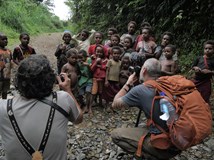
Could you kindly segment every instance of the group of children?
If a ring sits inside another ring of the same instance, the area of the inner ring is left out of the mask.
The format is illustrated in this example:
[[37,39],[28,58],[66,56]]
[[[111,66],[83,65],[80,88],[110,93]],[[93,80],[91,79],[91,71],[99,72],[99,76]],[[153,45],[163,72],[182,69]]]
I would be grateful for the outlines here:
[[[134,71],[129,68],[139,66],[141,67],[146,60],[150,58],[158,58],[162,65],[162,75],[173,75],[178,73],[178,55],[176,47],[173,44],[173,35],[169,32],[164,32],[162,35],[160,44],[156,44],[151,25],[147,22],[143,22],[141,25],[141,35],[136,35],[137,24],[133,21],[128,22],[128,32],[121,36],[120,37],[116,28],[109,28],[107,32],[108,39],[104,41],[104,37],[103,33],[92,30],[93,31],[82,30],[79,34],[72,36],[71,31],[65,31],[62,38],[64,42],[58,46],[55,52],[55,55],[57,59],[57,71],[59,75],[62,72],[67,73],[71,80],[71,88],[75,96],[81,105],[84,111],[92,115],[92,106],[95,102],[102,106],[105,104],[108,108],[110,102],[112,102],[115,95],[126,82],[128,78]],[[30,37],[26,32],[20,35],[21,44],[15,48],[13,54],[6,48],[7,44],[7,36],[1,33],[0,38],[0,90],[2,94],[2,98],[7,98],[7,91],[9,90],[10,82],[10,73],[11,63],[19,65],[20,61],[32,54],[36,53],[34,49],[28,45]],[[214,41],[210,40],[204,43],[204,55],[197,58],[192,67],[196,74],[194,82],[204,98],[208,104],[211,93],[211,81],[214,71],[214,61],[213,57],[214,51]]]
[[[128,78],[132,73],[131,67],[142,66],[145,61],[150,58],[158,58],[162,65],[162,75],[173,75],[179,73],[178,62],[178,55],[176,47],[173,43],[173,35],[169,32],[163,32],[160,45],[157,45],[150,24],[145,22],[140,26],[142,26],[140,35],[135,35],[136,23],[132,21],[128,25],[128,32],[120,36],[115,28],[108,28],[107,35],[108,39],[103,42],[104,38],[103,33],[95,31],[90,31],[84,30],[76,36],[72,36],[70,32],[64,32],[63,37],[65,48],[69,48],[68,46],[73,43],[75,46],[67,51],[63,50],[60,51],[67,59],[67,63],[64,64],[61,70],[58,70],[58,73],[65,72],[71,77],[72,89],[80,103],[86,112],[92,113],[92,105],[95,101],[101,106],[105,105],[107,108],[110,102],[112,102],[115,95],[126,82]],[[211,56],[206,56],[207,59],[209,59],[208,64],[211,77],[212,77],[212,70],[214,69],[213,60],[211,60]],[[195,62],[193,68],[197,72],[194,66],[199,66],[202,70],[204,66],[200,66],[201,64]],[[210,80],[210,77],[207,73],[201,73]],[[211,45],[212,51],[211,55],[214,51],[214,43]],[[66,41],[65,37],[70,37],[70,42]],[[207,41],[204,46],[206,48],[207,43],[211,43],[214,41]],[[59,53],[60,44],[55,54],[56,55]],[[62,61],[59,56],[57,56],[58,62]],[[203,55],[208,55],[205,51]],[[197,82],[197,87],[200,87]],[[210,92],[211,88],[209,88]]]
[[[57,57],[58,73],[64,72],[68,75],[71,80],[71,88],[75,96],[81,105],[84,111],[92,115],[92,105],[95,99],[101,107],[103,104],[104,99],[108,107],[109,102],[112,102],[115,94],[117,93],[124,84],[128,78],[130,74],[128,68],[131,62],[129,57],[125,57],[121,59],[122,52],[121,47],[116,45],[110,48],[111,50],[108,49],[101,44],[103,37],[102,33],[98,32],[94,32],[95,43],[85,48],[88,48],[88,52],[83,49],[78,49],[78,41],[73,39],[70,32],[65,31],[62,38],[64,41],[64,43],[59,45],[56,50],[55,55]],[[70,47],[72,43],[76,43],[77,46]],[[85,35],[82,32],[81,35]],[[63,60],[65,60],[63,65]],[[89,35],[86,36],[89,37]]]
[[8,43],[8,39],[6,35],[2,33],[0,33],[0,94],[1,92],[0,97],[4,99],[7,99],[7,95],[10,88],[11,74],[11,70],[14,65],[19,65],[20,62],[25,58],[26,58],[32,54],[36,54],[35,49],[28,45],[30,40],[29,34],[25,33],[21,33],[19,39],[21,43],[21,44],[14,48],[13,54],[9,49],[6,48],[6,47]]

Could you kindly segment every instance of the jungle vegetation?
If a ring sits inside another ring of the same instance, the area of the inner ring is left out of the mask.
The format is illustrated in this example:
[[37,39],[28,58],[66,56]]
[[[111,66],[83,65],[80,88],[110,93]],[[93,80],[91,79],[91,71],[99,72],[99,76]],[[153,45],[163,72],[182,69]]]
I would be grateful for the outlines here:
[[179,50],[179,53],[181,70],[184,71],[189,68],[191,64],[196,55],[203,54],[203,42],[209,39],[214,39],[214,0],[120,0],[122,1],[116,0],[67,0],[67,5],[71,8],[73,15],[71,18],[72,23],[76,25],[78,29],[95,29],[106,33],[108,27],[115,27],[119,30],[120,34],[127,32],[127,26],[128,22],[132,20],[137,22],[139,26],[143,22],[147,21],[151,24],[157,40],[157,43],[160,43],[160,36],[163,32],[168,31],[172,32],[174,35],[174,44],[176,44]]

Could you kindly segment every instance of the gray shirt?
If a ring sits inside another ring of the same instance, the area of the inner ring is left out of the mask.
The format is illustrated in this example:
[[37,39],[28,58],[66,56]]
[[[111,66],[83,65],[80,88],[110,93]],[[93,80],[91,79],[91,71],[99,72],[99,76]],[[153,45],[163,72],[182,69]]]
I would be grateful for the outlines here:
[[[20,129],[22,133],[26,139],[35,150],[38,150],[42,138],[44,133],[50,110],[50,106],[43,103],[35,99],[27,99],[21,96],[17,96],[13,98],[13,104],[12,106],[16,120]],[[43,156],[44,160],[67,160],[67,149],[66,145],[67,137],[67,126],[68,120],[66,117],[56,110],[49,138],[44,151]],[[2,141],[4,148],[6,152],[6,160],[31,160],[32,158],[20,143],[13,129],[7,114],[7,100],[0,100],[0,133],[2,137]],[[69,120],[74,121],[79,117],[79,112],[73,99],[67,92],[61,91],[57,91],[57,104],[63,108],[70,115]],[[51,100],[52,100],[52,95],[45,98]]]
[[[129,91],[126,95],[122,97],[122,101],[126,104],[131,107],[137,107],[142,110],[147,118],[151,118],[151,110],[153,102],[154,97],[156,94],[156,93],[153,87],[149,87],[144,85],[145,84],[141,84],[137,86],[136,86]],[[165,129],[167,129],[166,123],[167,122],[160,119],[159,116],[162,115],[159,105],[159,100],[155,100],[154,102],[153,119],[154,122],[159,125]]]

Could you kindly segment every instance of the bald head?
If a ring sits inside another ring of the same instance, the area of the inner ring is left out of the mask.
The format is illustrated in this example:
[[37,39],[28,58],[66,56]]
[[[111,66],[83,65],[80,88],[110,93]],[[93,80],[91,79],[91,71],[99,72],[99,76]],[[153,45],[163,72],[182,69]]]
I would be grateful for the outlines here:
[[142,80],[144,81],[150,79],[156,79],[161,76],[161,64],[158,60],[154,58],[149,58],[151,59],[146,60],[144,64],[141,69],[140,78],[141,82]]

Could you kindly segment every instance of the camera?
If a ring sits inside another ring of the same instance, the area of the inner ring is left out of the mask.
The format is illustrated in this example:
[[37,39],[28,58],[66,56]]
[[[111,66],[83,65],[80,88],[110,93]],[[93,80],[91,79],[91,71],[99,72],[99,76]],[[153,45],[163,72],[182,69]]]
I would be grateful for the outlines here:
[[131,55],[131,59],[133,66],[142,66],[144,64],[145,60],[146,60],[145,55],[140,54],[137,52],[132,52]]
[[139,77],[141,69],[141,67],[137,65],[137,66],[132,67],[134,66],[130,66],[128,69],[130,73],[134,73],[135,71],[136,76]]
[[60,75],[60,78],[63,83],[65,80],[64,76],[62,75]]

